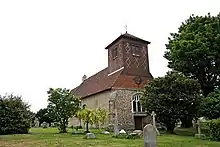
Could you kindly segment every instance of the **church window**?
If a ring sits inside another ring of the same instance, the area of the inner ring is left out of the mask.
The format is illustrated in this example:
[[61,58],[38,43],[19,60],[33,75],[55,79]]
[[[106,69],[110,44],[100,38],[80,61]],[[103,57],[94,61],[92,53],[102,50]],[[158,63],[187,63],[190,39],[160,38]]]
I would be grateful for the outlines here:
[[132,111],[135,112],[143,112],[143,111],[140,101],[141,94],[135,94],[132,98]]
[[112,51],[112,56],[114,60],[117,56],[117,48],[114,48]]
[[132,45],[132,53],[133,51],[132,55],[135,56],[139,57],[141,52],[141,51],[140,47],[136,45]]

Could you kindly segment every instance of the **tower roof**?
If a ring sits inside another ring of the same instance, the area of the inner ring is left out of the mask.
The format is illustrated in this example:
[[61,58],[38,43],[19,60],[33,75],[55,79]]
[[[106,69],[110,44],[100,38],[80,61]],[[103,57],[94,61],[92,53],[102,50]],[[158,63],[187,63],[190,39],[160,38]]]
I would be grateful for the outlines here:
[[104,49],[107,49],[111,47],[111,46],[119,40],[123,38],[125,38],[137,41],[143,42],[147,44],[150,44],[150,42],[137,37],[126,32],[125,34],[122,34],[111,43]]

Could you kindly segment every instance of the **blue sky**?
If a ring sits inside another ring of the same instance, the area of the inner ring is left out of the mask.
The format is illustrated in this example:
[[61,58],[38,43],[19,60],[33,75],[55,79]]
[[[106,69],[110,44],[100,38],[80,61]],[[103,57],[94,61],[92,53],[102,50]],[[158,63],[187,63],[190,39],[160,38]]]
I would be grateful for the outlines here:
[[121,34],[125,32],[125,25],[128,24],[128,33],[144,39],[150,41],[149,50],[150,71],[154,77],[162,76],[168,71],[167,62],[163,57],[169,33],[177,31],[182,22],[188,18],[191,14],[204,15],[211,11],[212,16],[218,14],[220,10],[220,0],[211,0],[207,1],[203,0],[186,0],[182,1],[178,0],[156,0],[152,1],[146,0],[108,0],[82,0],[78,1],[68,0],[63,1],[53,0],[39,0],[35,1],[31,0],[2,0],[0,3],[0,66],[1,70],[0,75],[0,94],[11,93],[22,95],[24,100],[30,104],[33,111],[36,111],[47,106],[47,95],[46,91],[51,87],[55,88],[60,87],[73,88],[81,83],[81,79],[84,74],[90,76],[101,70],[107,66],[107,52],[104,48],[112,41]]

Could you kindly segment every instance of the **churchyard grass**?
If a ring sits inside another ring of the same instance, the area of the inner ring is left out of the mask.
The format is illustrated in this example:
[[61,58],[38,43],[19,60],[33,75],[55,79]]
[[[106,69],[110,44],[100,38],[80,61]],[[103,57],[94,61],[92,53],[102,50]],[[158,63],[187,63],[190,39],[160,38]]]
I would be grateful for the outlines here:
[[[71,134],[71,130],[70,128],[69,133],[65,134],[58,134],[58,132],[57,128],[45,128],[47,129],[39,128],[33,128],[30,130],[30,134],[24,135],[8,135],[0,136],[0,146],[3,147],[59,147],[143,147],[144,142],[142,138],[133,140],[112,138],[112,135],[106,135],[98,133],[99,131],[95,130],[91,130],[96,134],[97,139],[83,139],[83,135],[73,135]],[[220,146],[220,142],[216,142],[205,140],[199,140],[192,137],[187,136],[167,135],[163,135],[162,133],[162,136],[158,137],[158,147],[218,147]]]

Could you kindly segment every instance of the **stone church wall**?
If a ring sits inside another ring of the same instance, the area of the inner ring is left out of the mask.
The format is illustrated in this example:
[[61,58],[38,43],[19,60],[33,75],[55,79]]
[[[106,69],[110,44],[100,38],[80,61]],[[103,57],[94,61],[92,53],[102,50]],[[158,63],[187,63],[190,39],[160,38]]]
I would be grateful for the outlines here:
[[134,119],[132,112],[132,96],[137,92],[136,90],[120,89],[116,89],[114,90],[115,94],[115,109],[117,109],[117,112],[118,122],[121,129],[132,130],[135,128]]

